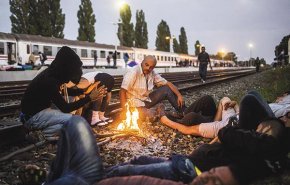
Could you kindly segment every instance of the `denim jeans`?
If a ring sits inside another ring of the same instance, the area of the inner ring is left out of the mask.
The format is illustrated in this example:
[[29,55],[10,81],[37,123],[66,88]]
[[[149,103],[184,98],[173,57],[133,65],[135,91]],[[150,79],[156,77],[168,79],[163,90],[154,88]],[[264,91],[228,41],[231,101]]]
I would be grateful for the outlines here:
[[207,72],[207,64],[199,64],[199,76],[205,81],[206,80]]
[[256,130],[258,126],[260,123],[260,121],[266,118],[275,118],[275,116],[268,104],[260,94],[256,91],[250,91],[248,94],[243,97],[240,103],[240,107],[239,120],[238,127],[243,129],[250,130]]
[[158,87],[157,89],[153,91],[149,94],[149,98],[151,99],[151,102],[145,102],[145,107],[143,108],[138,108],[138,111],[143,113],[142,114],[145,116],[152,117],[152,116],[156,116],[156,111],[150,110],[149,109],[159,103],[164,100],[168,100],[175,109],[176,110],[180,112],[182,111],[183,112],[185,108],[185,107],[180,108],[178,105],[177,98],[177,97],[170,88],[166,85],[164,86]]
[[192,181],[197,175],[193,164],[188,158],[184,156],[177,155],[172,157],[170,161],[166,158],[162,158],[145,156],[135,157],[129,162],[114,166],[106,169],[107,177],[114,177],[139,175],[143,175],[157,178],[170,180],[177,181],[181,181],[184,183],[188,183]]
[[36,114],[25,123],[24,126],[30,131],[36,131],[40,130],[45,136],[50,137],[57,135],[59,135],[60,129],[62,128],[63,124],[68,122],[68,121],[72,116],[72,114],[68,113],[64,113],[59,110],[49,109],[44,109]]
[[213,121],[217,110],[215,103],[212,97],[208,95],[205,95],[195,101],[195,102],[185,109],[184,113],[185,115],[182,119],[178,120],[177,121],[177,122],[187,126],[198,125],[196,124],[211,122]]
[[72,184],[87,185],[92,184],[101,180],[106,177],[103,167],[102,160],[100,156],[98,147],[96,144],[95,139],[91,130],[89,126],[83,118],[79,116],[73,115],[69,121],[63,125],[58,143],[58,148],[56,156],[51,165],[51,168],[47,180],[47,184],[61,185],[66,184]]

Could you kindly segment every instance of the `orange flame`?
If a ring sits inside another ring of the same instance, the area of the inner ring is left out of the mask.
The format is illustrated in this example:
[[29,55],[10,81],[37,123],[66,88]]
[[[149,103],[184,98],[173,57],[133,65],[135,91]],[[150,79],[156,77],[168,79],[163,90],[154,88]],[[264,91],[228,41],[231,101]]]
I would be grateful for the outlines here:
[[139,113],[136,107],[134,107],[132,112],[130,112],[129,106],[128,102],[131,100],[129,100],[125,105],[127,109],[126,116],[126,120],[122,120],[124,121],[118,125],[117,130],[128,130],[126,129],[140,130],[138,124],[137,125],[137,121],[139,118]]

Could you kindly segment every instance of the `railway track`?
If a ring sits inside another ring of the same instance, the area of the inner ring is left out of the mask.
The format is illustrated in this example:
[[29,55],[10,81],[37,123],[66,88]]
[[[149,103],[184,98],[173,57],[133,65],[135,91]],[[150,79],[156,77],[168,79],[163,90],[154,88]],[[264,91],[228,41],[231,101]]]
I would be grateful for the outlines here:
[[[219,73],[215,71],[216,72],[211,72],[207,78],[210,79],[205,83],[197,83],[185,87],[179,88],[179,91],[186,91],[191,89],[203,87],[235,79],[240,78],[244,76],[250,75],[255,73],[255,70],[241,70],[237,71],[226,72],[224,71]],[[23,139],[26,132],[26,130],[21,123],[16,121],[12,122],[2,121],[0,124],[0,145],[6,144],[21,139]],[[197,73],[190,73],[186,74],[176,74],[172,75],[168,74],[162,75],[164,77],[168,80],[175,84],[190,82],[196,82],[200,80]],[[18,103],[10,105],[0,106],[0,117],[9,116],[14,115],[17,110],[20,110],[20,104]],[[107,110],[108,116],[113,115],[120,111],[121,109],[120,103],[113,103],[108,106]],[[120,84],[113,89],[113,94],[117,94],[119,91]],[[119,77],[115,77],[117,83],[122,81],[122,77],[118,76]],[[16,135],[17,132],[17,137],[10,137]],[[20,88],[15,88],[18,89]]]

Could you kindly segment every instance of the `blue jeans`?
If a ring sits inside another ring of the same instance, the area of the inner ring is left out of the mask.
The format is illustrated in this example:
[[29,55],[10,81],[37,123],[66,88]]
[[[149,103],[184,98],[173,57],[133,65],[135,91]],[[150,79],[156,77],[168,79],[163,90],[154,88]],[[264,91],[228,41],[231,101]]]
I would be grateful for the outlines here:
[[72,184],[89,185],[99,181],[106,177],[103,167],[102,160],[100,156],[98,147],[96,144],[95,139],[91,130],[87,123],[82,117],[74,115],[68,121],[68,122],[63,125],[58,143],[58,148],[56,156],[51,165],[51,168],[47,180],[47,184],[53,184],[57,185]]
[[275,116],[268,104],[260,94],[256,91],[250,91],[248,94],[243,97],[240,103],[240,107],[239,120],[238,127],[243,129],[250,130],[256,130],[258,126],[260,123],[260,121],[266,118],[275,118]]
[[150,110],[149,109],[159,103],[164,100],[168,100],[175,109],[180,112],[184,111],[185,107],[180,108],[178,105],[177,98],[177,97],[173,92],[168,86],[164,85],[165,86],[158,87],[156,90],[152,91],[149,95],[150,100],[151,98],[151,102],[145,102],[145,107],[141,108],[138,108],[138,111],[143,113],[142,114],[145,116],[152,117],[156,115],[156,111]]
[[30,131],[41,131],[45,136],[50,137],[57,135],[59,135],[60,129],[62,128],[63,124],[68,122],[68,121],[72,116],[72,114],[68,113],[64,113],[59,110],[49,109],[44,109],[33,116],[33,117],[26,121],[27,122],[23,125]]
[[186,157],[178,155],[172,157],[170,161],[166,158],[162,158],[145,156],[135,157],[129,162],[114,166],[106,169],[107,177],[129,176],[138,175],[143,175],[157,178],[170,180],[177,181],[181,181],[184,183],[188,183],[192,181],[197,175],[194,166],[190,160]]

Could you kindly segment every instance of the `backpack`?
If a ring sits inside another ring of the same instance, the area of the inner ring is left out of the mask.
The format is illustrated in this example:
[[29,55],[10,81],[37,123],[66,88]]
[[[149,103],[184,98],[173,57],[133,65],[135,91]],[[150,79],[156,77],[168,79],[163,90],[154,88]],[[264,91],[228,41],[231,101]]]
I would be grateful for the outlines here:
[[43,59],[44,61],[47,60],[47,56],[45,54],[41,54],[43,55]]

